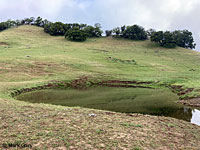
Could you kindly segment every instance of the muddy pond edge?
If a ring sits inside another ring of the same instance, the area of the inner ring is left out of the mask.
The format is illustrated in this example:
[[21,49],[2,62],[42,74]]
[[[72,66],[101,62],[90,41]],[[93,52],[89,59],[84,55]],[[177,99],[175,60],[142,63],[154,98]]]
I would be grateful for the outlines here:
[[[177,102],[187,106],[196,107],[200,107],[200,96],[197,95],[193,96],[188,96],[188,94],[192,92],[195,88],[184,88],[183,86],[179,85],[165,84],[161,83],[158,81],[138,81],[132,80],[134,81],[118,80],[102,80],[91,78],[87,76],[82,76],[77,79],[70,81],[59,81],[53,80],[55,81],[49,81],[49,82],[45,84],[32,87],[16,89],[12,92],[10,94],[11,97],[14,98],[24,93],[31,92],[39,90],[51,89],[58,88],[66,89],[67,88],[77,89],[81,90],[82,89],[86,89],[93,86],[104,86],[115,87],[134,88],[146,88],[155,89],[162,88],[166,88],[170,89],[173,93],[175,93],[179,96],[179,100],[181,100]],[[194,103],[195,100],[198,103]]]

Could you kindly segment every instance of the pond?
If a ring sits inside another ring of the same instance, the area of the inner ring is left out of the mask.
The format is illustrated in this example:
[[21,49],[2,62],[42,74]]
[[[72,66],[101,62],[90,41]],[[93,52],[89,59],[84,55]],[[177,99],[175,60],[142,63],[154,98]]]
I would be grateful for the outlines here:
[[165,116],[176,118],[191,122],[195,124],[200,125],[200,111],[197,109],[195,109],[176,103],[178,100],[178,96],[174,93],[167,89],[158,89],[136,88],[120,88],[112,87],[100,86],[98,87],[91,87],[86,90],[68,89],[55,89],[41,90],[22,94],[16,97],[18,100],[27,101],[33,103],[46,103],[50,104],[68,106],[72,107],[77,106],[96,109],[127,113],[138,113],[154,115]]

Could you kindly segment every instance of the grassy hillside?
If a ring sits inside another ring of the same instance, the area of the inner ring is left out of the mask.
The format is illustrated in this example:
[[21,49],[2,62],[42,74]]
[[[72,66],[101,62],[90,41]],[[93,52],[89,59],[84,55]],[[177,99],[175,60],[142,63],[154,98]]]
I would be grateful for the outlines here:
[[[71,42],[64,39],[64,37],[53,37],[44,33],[42,28],[30,26],[21,26],[21,27],[10,29],[0,33],[0,119],[0,136],[0,143],[21,141],[30,143],[39,149],[45,145],[47,149],[55,147],[62,149],[66,147],[73,149],[81,148],[92,149],[161,149],[176,149],[180,148],[184,149],[197,149],[200,142],[200,128],[189,123],[169,118],[137,115],[129,116],[124,114],[108,113],[101,111],[78,108],[72,108],[40,104],[30,104],[13,100],[9,95],[13,90],[24,87],[31,87],[35,85],[42,84],[52,80],[73,80],[83,75],[93,77],[102,80],[111,79],[145,81],[155,81],[161,84],[183,85],[184,88],[196,88],[189,96],[200,95],[200,53],[182,48],[170,49],[161,48],[149,41],[134,41],[104,37],[96,39],[90,39],[83,43]],[[88,116],[89,112],[98,114],[96,118],[92,118]]]
[[[8,30],[0,33],[0,41],[4,43],[0,45],[0,56],[1,72],[0,77],[2,82],[36,81],[56,79],[73,79],[82,75],[90,75],[98,77],[114,78],[126,80],[153,81],[158,81],[183,85],[187,87],[199,87],[200,79],[199,80],[200,71],[199,67],[200,63],[200,53],[182,48],[170,49],[161,48],[148,41],[140,42],[136,42],[127,40],[107,38],[94,39],[90,39],[86,42],[80,43],[70,42],[61,37],[53,37],[43,33],[42,28],[26,26],[21,26],[21,27]],[[137,64],[136,65],[126,62],[126,60],[135,60]],[[124,63],[120,61],[115,61],[115,59],[125,61]]]

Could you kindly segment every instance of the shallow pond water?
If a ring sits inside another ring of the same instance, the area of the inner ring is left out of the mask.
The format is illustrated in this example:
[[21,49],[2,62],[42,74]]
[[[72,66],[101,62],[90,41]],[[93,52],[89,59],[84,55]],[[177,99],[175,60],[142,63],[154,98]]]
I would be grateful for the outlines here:
[[52,89],[36,91],[22,94],[17,97],[18,100],[27,101],[33,103],[45,103],[57,105],[69,106],[73,107],[74,106],[78,106],[88,108],[92,108],[96,109],[127,113],[138,113],[154,115],[165,116],[181,119],[187,121],[200,125],[200,111],[197,109],[195,109],[175,103],[178,101],[178,96],[167,89],[157,89],[135,88],[123,88],[105,87],[96,87],[90,88],[86,90],[68,89]]

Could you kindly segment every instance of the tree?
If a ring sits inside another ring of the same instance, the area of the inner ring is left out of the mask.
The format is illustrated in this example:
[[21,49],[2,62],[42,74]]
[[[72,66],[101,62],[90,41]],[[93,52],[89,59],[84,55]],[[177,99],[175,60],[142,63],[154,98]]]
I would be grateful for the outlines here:
[[44,20],[43,21],[43,27],[46,25],[52,23],[46,19]]
[[25,20],[23,18],[21,21],[21,25],[24,25],[25,24]]
[[44,25],[44,32],[45,32],[51,35],[51,27],[53,23],[52,23],[48,22],[50,23]]
[[16,26],[16,22],[10,19],[5,22],[7,24],[7,28],[10,28]]
[[121,27],[121,34],[124,34],[122,33],[126,30],[126,26],[125,25]]
[[162,35],[164,35],[163,31],[157,31],[159,32],[154,32],[150,37],[151,41],[154,42],[159,43],[162,47],[163,45],[163,40],[164,36]]
[[43,26],[42,18],[40,16],[38,17],[37,18],[34,23],[35,25],[40,27]]
[[32,18],[26,18],[24,19],[25,23],[23,24],[29,25],[33,24],[35,19],[33,18],[35,17],[30,17]]
[[52,33],[50,34],[55,35],[65,35],[66,31],[65,30],[64,24],[61,22],[56,22],[54,23],[53,23],[51,28],[52,32],[51,30]]
[[101,29],[102,28],[100,23],[95,23],[94,27],[95,25],[95,28],[97,28]]
[[90,25],[88,27],[87,25],[82,29],[87,33],[87,37],[100,37],[102,34],[102,30],[100,28],[100,24],[95,24],[95,26],[94,27]]
[[183,47],[186,48],[194,49],[196,45],[194,42],[193,35],[192,37],[192,32],[190,32],[187,30],[181,30],[183,31],[179,30],[177,30],[173,32],[173,36],[175,40],[177,46]]
[[8,28],[8,26],[6,22],[1,22],[0,25],[0,31],[2,31]]
[[112,30],[107,30],[105,31],[106,35],[107,36],[111,36],[112,34]]
[[168,31],[165,32],[161,31],[157,31],[159,32],[154,32],[151,36],[151,38],[150,36],[152,42],[155,42],[160,44],[160,46],[168,48],[174,48],[176,47],[176,43],[175,41],[172,33]]
[[87,38],[87,33],[83,30],[77,27],[75,27],[71,29],[66,32],[65,37],[66,38],[73,41],[80,41],[78,42],[85,41]]
[[176,47],[176,43],[172,33],[168,31],[166,31],[163,36],[164,37],[163,42],[163,46],[167,48],[175,48]]
[[85,33],[86,31],[87,37],[96,37],[95,28],[92,26],[88,26],[84,28]]
[[17,26],[21,25],[21,20],[18,19],[15,21]]
[[73,23],[71,28],[77,28],[81,29],[80,25],[77,23]]
[[121,31],[119,27],[117,27],[113,29],[112,32],[115,33],[116,36],[118,37],[120,35]]
[[34,25],[35,19],[34,17],[30,17],[29,20],[30,21],[30,25]]
[[83,28],[87,27],[87,24],[81,24],[79,25],[80,29],[85,29]]
[[154,29],[149,29],[148,31],[147,29],[147,34],[149,37],[154,33],[157,31]]
[[44,30],[45,32],[50,34],[51,35],[56,36],[60,36],[65,35],[66,31],[65,28],[65,24],[64,24],[61,22],[49,23],[51,22],[46,22],[46,24],[44,26]]
[[134,26],[129,26],[123,31],[122,36],[122,37],[134,40],[146,40],[147,38],[147,34],[144,29],[143,27],[136,25],[132,25]]
[[93,26],[95,26],[94,30],[95,34],[95,37],[101,37],[103,32],[101,29],[101,24],[99,23],[97,23]]

